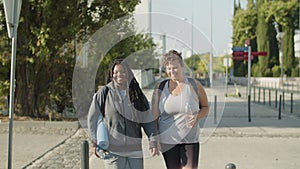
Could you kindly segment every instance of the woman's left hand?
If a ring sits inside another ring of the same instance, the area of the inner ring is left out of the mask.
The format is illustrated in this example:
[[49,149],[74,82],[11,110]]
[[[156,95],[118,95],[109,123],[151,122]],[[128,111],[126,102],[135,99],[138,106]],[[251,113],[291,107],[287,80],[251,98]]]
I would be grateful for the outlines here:
[[186,124],[187,128],[190,128],[194,127],[195,123],[196,125],[197,119],[197,115],[191,114],[186,114],[185,117]]

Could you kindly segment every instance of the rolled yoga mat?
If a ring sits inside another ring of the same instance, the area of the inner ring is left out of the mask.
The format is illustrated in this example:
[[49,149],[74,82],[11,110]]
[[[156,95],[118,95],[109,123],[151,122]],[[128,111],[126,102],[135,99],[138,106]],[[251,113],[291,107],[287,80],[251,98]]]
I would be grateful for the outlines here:
[[97,146],[104,150],[106,150],[108,148],[109,144],[108,136],[108,132],[104,123],[102,115],[101,114],[98,118],[97,125]]

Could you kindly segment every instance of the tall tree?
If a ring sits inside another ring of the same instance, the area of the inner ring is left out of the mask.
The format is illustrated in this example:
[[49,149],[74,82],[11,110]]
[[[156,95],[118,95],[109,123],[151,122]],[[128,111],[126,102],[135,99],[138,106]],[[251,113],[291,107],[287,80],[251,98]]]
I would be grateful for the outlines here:
[[266,9],[267,19],[271,19],[273,16],[278,26],[278,32],[282,31],[284,34],[282,45],[283,45],[283,59],[284,71],[287,76],[291,76],[292,70],[295,67],[296,63],[294,47],[294,41],[295,29],[297,26],[298,22],[298,4],[297,0],[292,0],[288,1],[282,0],[278,0],[268,3],[270,4],[265,4],[264,8]]
[[[21,115],[34,116],[39,116],[44,107],[42,105],[50,105],[54,103],[58,104],[59,108],[63,109],[60,105],[66,100],[61,98],[59,93],[64,91],[65,95],[62,96],[70,96],[70,93],[67,88],[71,83],[70,78],[63,78],[66,77],[71,77],[71,71],[75,61],[71,62],[72,55],[63,56],[63,46],[71,41],[75,34],[80,28],[77,6],[77,2],[70,0],[58,2],[54,1],[36,1],[25,1],[22,3],[21,16],[18,32],[18,46],[16,70],[16,113]],[[57,83],[61,87],[56,87]]]
[[[46,1],[34,0],[22,2],[22,6],[18,31],[18,45],[16,71],[16,92],[15,106],[17,114],[31,116],[43,116],[43,112],[45,105],[49,105],[56,104],[59,112],[66,106],[72,106],[72,75],[76,57],[76,51],[74,44],[81,46],[89,36],[96,32],[100,28],[111,21],[131,13],[140,0],[96,0],[92,1],[84,0],[68,0],[62,1],[48,0]],[[9,65],[10,59],[5,57],[5,53],[3,48],[9,48],[5,50],[10,52],[9,43],[0,43],[0,57],[3,64]],[[4,15],[0,15],[0,36],[7,40],[7,34],[5,28]],[[123,48],[117,48],[111,51],[108,55],[122,56]],[[130,39],[137,44],[141,43],[136,39],[143,39],[147,37],[139,37]],[[0,88],[4,84],[9,78],[1,79]],[[133,47],[128,49],[132,52],[138,49]],[[147,41],[139,48],[147,47]],[[5,74],[10,71],[6,67],[3,73]],[[0,12],[3,14],[3,7]],[[2,72],[2,66],[0,70]]]
[[257,15],[258,21],[256,29],[258,51],[265,51],[269,54],[268,55],[267,57],[258,57],[259,62],[258,63],[258,69],[252,73],[254,73],[254,76],[260,76],[262,77],[267,76],[271,76],[271,70],[269,65],[271,56],[270,53],[270,49],[269,30],[269,25],[267,21],[265,19],[263,4],[268,2],[264,1],[266,0],[258,0],[256,1],[257,7]]
[[[247,9],[241,9],[237,10],[234,16],[232,21],[233,29],[233,36],[232,38],[233,46],[244,46],[246,41],[250,39],[251,46],[253,46],[255,51],[256,47],[256,43],[255,41],[256,35],[255,31],[256,31],[255,26],[257,23],[257,13],[254,5],[252,0],[250,0],[247,5]],[[245,76],[247,73],[247,63],[243,61],[234,61],[233,65],[234,69],[234,75],[237,76]]]
[[237,5],[237,3],[236,0],[234,0],[234,10],[233,15],[235,15],[236,11],[240,9],[241,9],[241,5],[239,0]]

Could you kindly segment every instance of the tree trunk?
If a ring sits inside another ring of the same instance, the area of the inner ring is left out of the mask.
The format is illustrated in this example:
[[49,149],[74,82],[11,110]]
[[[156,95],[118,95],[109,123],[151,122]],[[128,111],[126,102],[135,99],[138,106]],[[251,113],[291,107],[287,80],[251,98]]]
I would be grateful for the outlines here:
[[24,17],[24,21],[19,23],[17,42],[18,41],[17,49],[16,64],[16,78],[15,103],[15,107],[17,115],[33,116],[31,109],[30,111],[30,98],[29,94],[30,88],[30,81],[27,68],[27,62],[25,58],[29,56],[28,54],[29,49],[28,48],[30,32],[30,27],[29,23],[30,19],[29,13],[30,15],[30,7],[27,1],[24,1],[22,5],[21,16]]

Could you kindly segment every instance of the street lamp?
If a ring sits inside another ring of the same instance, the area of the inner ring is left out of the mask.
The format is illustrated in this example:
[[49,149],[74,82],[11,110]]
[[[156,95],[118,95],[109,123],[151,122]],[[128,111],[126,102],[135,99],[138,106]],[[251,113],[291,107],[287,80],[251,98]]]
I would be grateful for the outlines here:
[[[194,65],[195,59],[194,61],[195,58],[193,56],[194,52],[192,51],[194,50],[193,47],[194,49],[193,45],[194,47],[193,42],[194,40],[193,35],[194,37],[193,33],[194,35],[193,30],[193,14],[192,12],[191,23],[191,50],[192,64],[192,72],[195,66]],[[185,18],[182,18],[183,21],[187,21],[189,19]]]
[[280,83],[279,83],[281,87],[283,84],[283,76],[284,72],[283,65],[283,45],[282,41],[284,36],[284,32],[278,32],[276,36],[277,40],[278,40],[279,48],[279,58],[281,70],[280,79]]
[[213,56],[212,52],[213,52],[212,46],[213,40],[213,30],[212,32],[213,25],[212,21],[213,17],[212,15],[213,11],[212,13],[213,7],[212,8],[213,2],[212,4],[213,0],[211,0],[210,3],[210,23],[211,21],[210,26],[210,58],[209,71],[210,85],[211,89],[213,85],[213,71],[212,66],[213,66],[212,64],[213,60]]
[[149,0],[148,3],[148,17],[149,15],[148,21],[148,25],[150,39],[152,36],[152,0]]
[[[165,32],[160,35],[161,36],[162,48],[162,55],[166,53],[166,33]],[[157,58],[159,59],[159,76],[161,79],[162,75],[162,57]]]
[[194,70],[195,66],[194,63],[195,65],[195,57],[193,56],[194,54],[194,50],[193,52],[194,48],[194,40],[193,36],[194,38],[193,25],[193,12],[192,10],[192,14],[191,21],[192,19],[191,33],[191,46],[192,50],[191,54],[193,62],[192,66],[192,70]]

